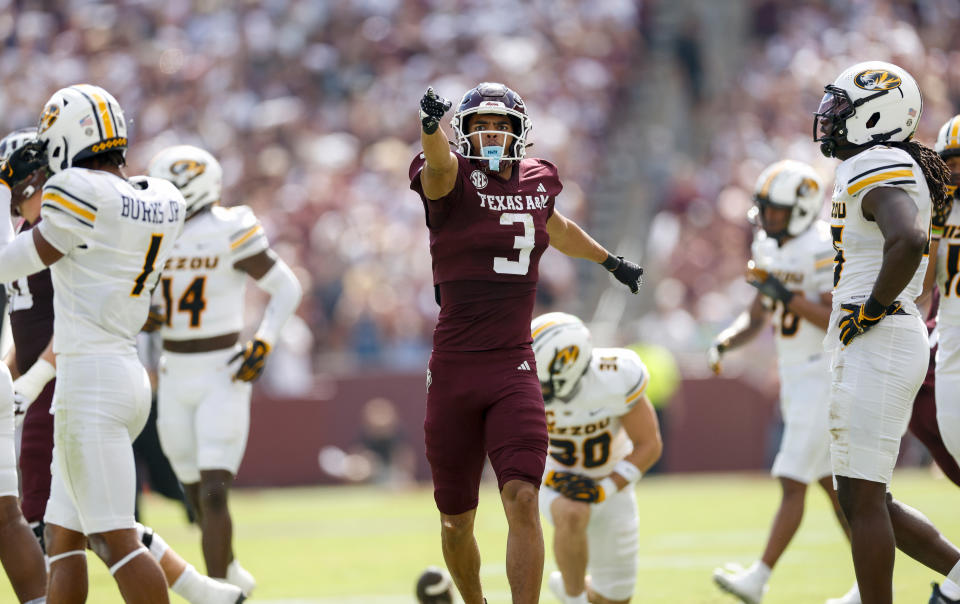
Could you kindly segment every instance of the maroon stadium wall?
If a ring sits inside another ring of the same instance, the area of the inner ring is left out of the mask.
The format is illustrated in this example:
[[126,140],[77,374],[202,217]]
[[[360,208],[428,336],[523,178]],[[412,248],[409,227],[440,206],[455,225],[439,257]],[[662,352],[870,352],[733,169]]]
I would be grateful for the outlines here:
[[[339,482],[321,471],[317,457],[322,447],[330,445],[349,450],[357,444],[361,431],[361,413],[364,404],[373,397],[387,397],[396,404],[401,419],[403,435],[416,452],[418,479],[429,480],[429,470],[423,451],[422,433],[425,399],[425,377],[419,374],[377,374],[340,378],[319,384],[314,398],[273,398],[261,390],[255,391],[251,415],[251,428],[247,450],[236,482],[238,486],[276,486],[330,484]],[[770,464],[771,434],[775,421],[775,401],[740,380],[712,378],[684,380],[674,399],[662,414],[665,447],[661,470],[672,472],[762,470]]]

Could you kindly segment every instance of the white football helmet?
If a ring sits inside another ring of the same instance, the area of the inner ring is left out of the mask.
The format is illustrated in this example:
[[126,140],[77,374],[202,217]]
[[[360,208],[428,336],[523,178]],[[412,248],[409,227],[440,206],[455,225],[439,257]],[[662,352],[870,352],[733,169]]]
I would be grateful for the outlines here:
[[560,312],[551,312],[539,316],[533,319],[531,327],[538,378],[542,386],[545,400],[555,398],[567,400],[574,394],[581,378],[589,367],[593,348],[591,335],[585,324],[576,316]]
[[0,141],[0,160],[7,160],[13,152],[20,147],[29,142],[37,140],[37,129],[32,127],[26,127],[11,132]]
[[917,127],[922,111],[922,95],[914,78],[904,69],[894,64],[878,61],[869,61],[856,64],[846,70],[831,84],[825,87],[825,94],[815,115],[813,130],[814,142],[821,142],[821,151],[828,157],[834,157],[837,149],[849,149],[876,143],[905,141],[911,138]]
[[203,208],[219,201],[221,197],[222,187],[222,168],[218,161],[206,150],[190,145],[177,145],[163,149],[157,154],[150,163],[148,171],[149,176],[161,178],[172,182],[182,193],[186,202],[186,217],[190,216]]
[[949,120],[940,128],[935,145],[935,151],[944,159],[960,155],[960,115],[956,115]]
[[46,153],[50,170],[56,173],[71,167],[78,161],[106,152],[118,150],[124,153],[128,145],[126,120],[119,104],[111,94],[102,88],[86,84],[79,84],[58,90],[48,101],[38,124],[39,142],[47,144]]
[[[793,160],[782,160],[767,167],[760,175],[755,186],[753,198],[756,204],[753,214],[757,217],[750,220],[763,227],[769,237],[779,238],[784,235],[797,236],[810,227],[821,211],[823,200],[823,185],[819,176],[813,168],[807,164]],[[780,208],[793,208],[785,233],[775,233],[768,231],[763,221],[763,208],[767,205]]]

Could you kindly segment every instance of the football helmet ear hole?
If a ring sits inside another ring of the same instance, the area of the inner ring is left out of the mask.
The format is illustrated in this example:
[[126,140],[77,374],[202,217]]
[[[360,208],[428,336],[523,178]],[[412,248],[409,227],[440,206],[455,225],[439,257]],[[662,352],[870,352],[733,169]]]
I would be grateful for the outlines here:
[[871,116],[866,123],[866,128],[871,128],[876,125],[880,118],[880,112],[874,112]]

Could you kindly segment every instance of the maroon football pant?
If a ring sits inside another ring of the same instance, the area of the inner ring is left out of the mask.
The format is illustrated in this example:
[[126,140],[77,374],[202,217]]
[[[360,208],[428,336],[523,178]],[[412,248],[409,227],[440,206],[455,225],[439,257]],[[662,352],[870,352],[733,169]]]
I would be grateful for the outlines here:
[[934,380],[935,362],[934,357],[936,349],[933,348],[927,376],[918,393],[915,400],[909,425],[910,432],[924,444],[937,464],[948,478],[956,485],[960,487],[960,467],[945,446],[938,426],[937,417]]
[[25,416],[22,430],[20,459],[21,485],[22,492],[21,509],[26,520],[31,523],[42,521],[50,492],[51,480],[51,468],[53,445],[54,417],[49,413],[56,379],[47,384],[35,402],[29,407]]
[[450,515],[461,514],[477,507],[479,486],[485,456],[489,456],[501,489],[510,480],[523,480],[540,488],[547,451],[547,435],[544,406],[533,353],[527,349],[512,351],[433,353],[429,365],[426,417],[424,422],[426,453],[432,472],[435,501],[440,512]]

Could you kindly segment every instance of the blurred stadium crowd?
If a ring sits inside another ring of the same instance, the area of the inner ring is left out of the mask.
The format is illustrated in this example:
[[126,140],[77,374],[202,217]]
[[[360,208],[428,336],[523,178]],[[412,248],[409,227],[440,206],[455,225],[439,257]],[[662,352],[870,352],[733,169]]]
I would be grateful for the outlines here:
[[[653,221],[649,247],[658,255],[646,260],[663,278],[650,277],[655,290],[655,310],[642,321],[646,335],[656,328],[662,342],[678,353],[686,373],[705,370],[703,352],[719,330],[750,304],[757,292],[742,279],[753,233],[745,218],[757,177],[766,165],[787,157],[812,164],[827,183],[826,197],[831,193],[836,160],[824,158],[812,140],[813,116],[826,85],[847,66],[860,60],[879,59],[899,64],[915,75],[924,94],[924,109],[918,133],[919,140],[932,148],[939,127],[960,109],[960,44],[953,27],[960,15],[960,4],[947,0],[887,0],[796,2],[772,0],[750,2],[747,45],[741,48],[742,60],[733,81],[716,94],[697,93],[701,86],[687,86],[689,110],[676,140],[696,141],[671,155],[669,175],[661,186],[660,212]],[[750,352],[730,356],[731,376],[741,371],[774,386],[772,334],[767,332]],[[679,53],[676,67],[692,80],[700,76]]]
[[[131,117],[131,151],[127,160],[134,172],[143,171],[155,151],[174,142],[203,145],[221,160],[225,175],[224,205],[248,204],[256,211],[276,249],[297,271],[305,292],[299,323],[285,330],[288,358],[312,358],[312,368],[325,371],[347,370],[360,364],[419,369],[427,357],[436,315],[423,211],[409,187],[408,165],[419,150],[417,101],[429,83],[454,101],[481,80],[509,81],[527,100],[534,122],[535,151],[560,164],[566,183],[566,207],[579,203],[580,191],[590,186],[591,168],[602,149],[623,66],[635,58],[637,12],[632,0],[613,0],[589,5],[573,1],[504,2],[365,0],[275,0],[236,2],[229,0],[100,3],[86,2],[0,2],[0,124],[4,130],[35,124],[47,96],[58,87],[78,82],[96,83],[113,92]],[[297,370],[274,360],[292,374],[274,382],[288,385]],[[252,303],[248,311],[259,316],[261,305]]]
[[[428,353],[436,313],[422,209],[408,189],[407,165],[419,149],[416,101],[429,83],[453,100],[481,80],[505,81],[525,98],[534,123],[531,153],[558,163],[566,187],[557,207],[590,228],[589,203],[607,142],[632,88],[651,85],[627,77],[638,62],[656,61],[657,14],[668,7],[690,9],[670,40],[670,67],[684,84],[657,102],[678,107],[686,117],[669,124],[673,144],[658,151],[663,170],[649,177],[654,220],[634,230],[647,239],[648,303],[627,336],[661,342],[683,358],[700,355],[719,327],[744,307],[754,293],[741,279],[751,234],[745,219],[755,178],[767,163],[786,157],[812,162],[829,182],[833,167],[811,141],[812,116],[825,83],[848,64],[871,57],[896,62],[916,75],[927,100],[919,136],[927,144],[960,102],[960,41],[953,33],[960,9],[954,0],[889,0],[835,1],[745,0],[740,5],[745,39],[737,40],[738,55],[718,56],[702,43],[712,29],[705,2],[534,0],[527,2],[455,0],[168,0],[162,3],[131,0],[116,3],[0,0],[0,126],[5,131],[35,123],[46,97],[59,86],[80,82],[96,83],[113,92],[131,117],[131,171],[142,172],[153,153],[172,142],[205,146],[219,158],[225,170],[225,205],[247,203],[256,211],[278,251],[297,271],[306,291],[298,321],[292,321],[267,380],[292,392],[307,388],[311,373],[348,370],[365,365],[420,370]],[[544,301],[568,301],[578,296],[574,265],[556,254],[545,256],[541,287]],[[721,86],[709,78],[718,60],[736,66]],[[256,287],[247,311],[260,316]]]

